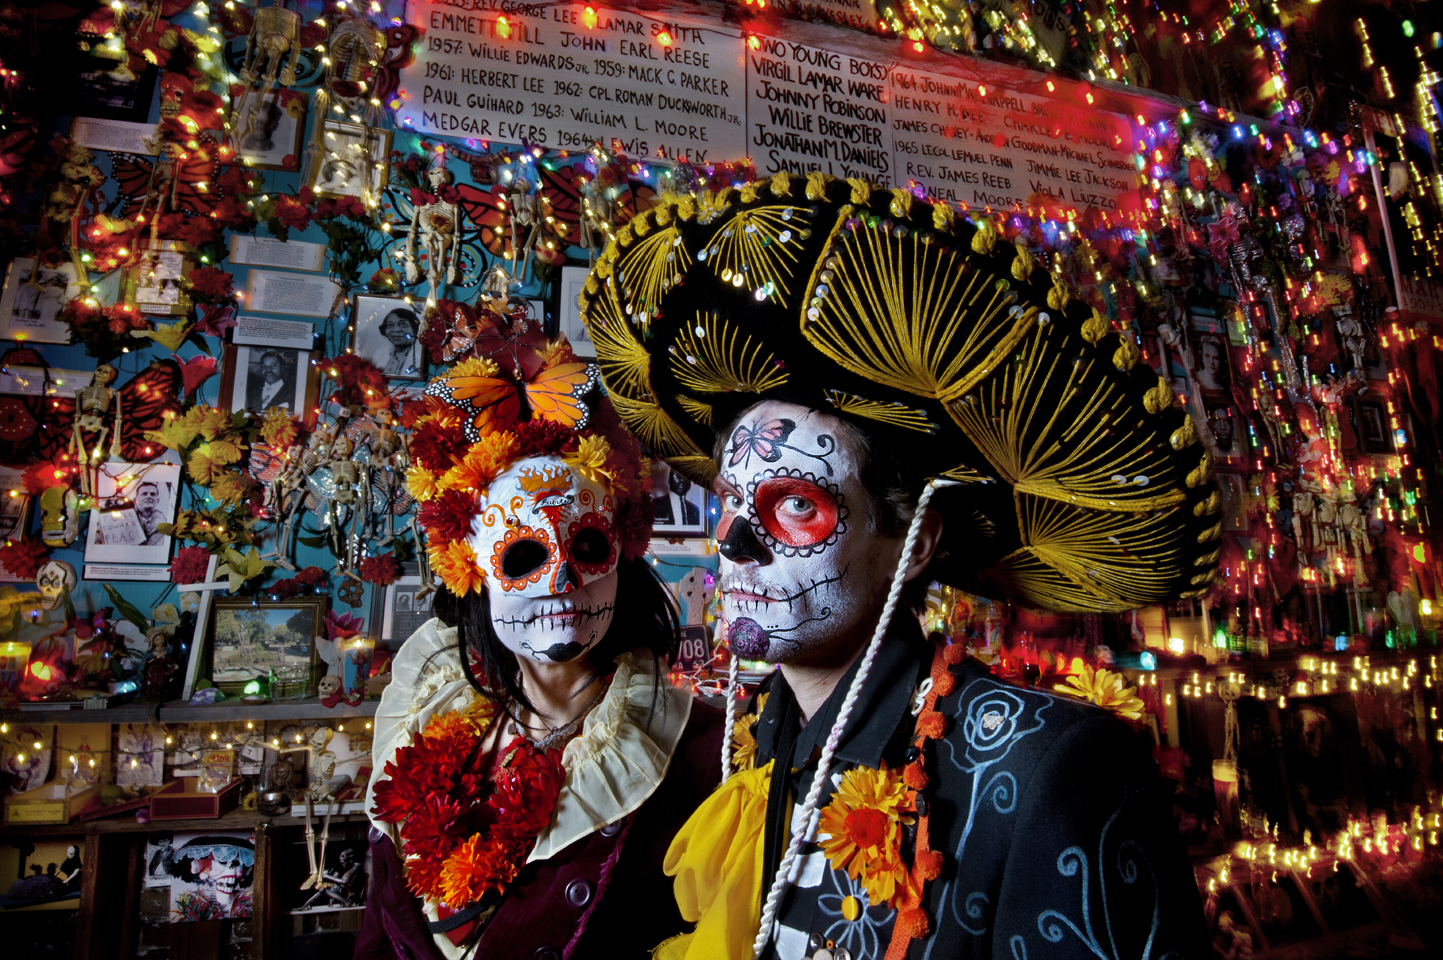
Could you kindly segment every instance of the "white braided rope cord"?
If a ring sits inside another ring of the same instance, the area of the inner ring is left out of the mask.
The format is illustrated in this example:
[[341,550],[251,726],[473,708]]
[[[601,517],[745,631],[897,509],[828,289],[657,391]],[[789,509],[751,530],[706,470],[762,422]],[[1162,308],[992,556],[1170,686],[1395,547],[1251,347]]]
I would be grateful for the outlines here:
[[899,602],[907,568],[910,564],[928,504],[935,490],[942,486],[951,486],[956,482],[935,478],[929,481],[918,500],[879,621],[823,747],[798,821],[803,825],[793,834],[773,880],[763,907],[759,929],[753,945],[753,959],[760,957],[769,942],[782,897],[792,881],[792,873],[798,859],[801,844],[814,834],[819,818],[819,798],[828,777],[834,756]]
[[726,705],[723,740],[721,756],[721,783],[726,783],[732,773],[730,768],[733,746],[733,732],[736,722],[738,707],[737,685],[738,681],[739,661],[734,651],[729,651],[730,657],[728,672],[728,684],[726,694]]

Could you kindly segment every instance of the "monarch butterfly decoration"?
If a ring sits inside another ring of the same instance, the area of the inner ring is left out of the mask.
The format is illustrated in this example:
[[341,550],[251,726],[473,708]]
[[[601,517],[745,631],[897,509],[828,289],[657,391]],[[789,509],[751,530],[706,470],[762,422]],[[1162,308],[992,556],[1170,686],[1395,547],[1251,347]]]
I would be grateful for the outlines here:
[[[146,432],[159,430],[168,418],[182,412],[183,370],[175,360],[166,358],[153,361],[117,391],[120,453],[126,461],[137,463],[149,462],[162,455],[167,448],[145,437]],[[30,450],[42,460],[53,460],[67,448],[72,438],[76,403],[74,391],[67,394],[47,397],[45,414],[37,424]],[[90,448],[97,442],[99,434],[82,431],[82,438]]]
[[590,418],[590,410],[584,399],[600,382],[600,368],[596,364],[573,362],[557,364],[524,381],[469,375],[432,380],[424,394],[439,399],[464,414],[463,427],[468,442],[475,443],[487,432],[509,430],[524,418],[523,414],[529,411],[534,418],[556,423],[572,431],[584,429]]
[[[215,178],[220,155],[219,144],[208,133],[197,139],[198,146],[189,150],[175,162],[175,183],[172,210],[200,216],[209,216],[219,199]],[[117,152],[112,159],[112,176],[118,185],[114,211],[123,216],[137,203],[143,208],[159,176],[155,160]]]

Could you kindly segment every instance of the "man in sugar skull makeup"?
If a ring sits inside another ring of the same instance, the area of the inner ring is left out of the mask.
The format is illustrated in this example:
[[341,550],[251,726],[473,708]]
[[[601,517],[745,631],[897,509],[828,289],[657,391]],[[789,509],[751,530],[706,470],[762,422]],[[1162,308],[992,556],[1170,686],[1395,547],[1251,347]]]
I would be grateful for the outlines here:
[[[370,785],[374,879],[356,957],[646,956],[654,944],[684,929],[660,861],[682,822],[721,779],[713,757],[722,740],[722,716],[666,683],[661,661],[675,656],[679,634],[672,599],[642,557],[650,533],[649,464],[598,388],[596,365],[578,361],[564,340],[548,343],[534,328],[487,310],[485,298],[477,310],[443,301],[430,323],[447,323],[452,311],[462,310],[487,352],[472,350],[425,389],[427,408],[412,434],[408,487],[417,499],[431,569],[441,582],[431,619],[398,652],[375,720],[374,763],[384,774]],[[635,911],[635,896],[651,901],[645,912]]]
[[1201,593],[1216,576],[1219,496],[1210,481],[1212,462],[1168,386],[1138,362],[1138,347],[1037,265],[1028,249],[908,193],[817,173],[668,198],[627,224],[598,260],[582,294],[582,309],[614,408],[651,451],[718,494],[721,612],[732,657],[779,663],[750,704],[739,705],[731,683],[722,787],[699,808],[675,839],[665,864],[691,932],[659,946],[657,958],[794,959],[1197,956],[1207,950],[1197,890],[1149,755],[1148,738],[1102,708],[1001,682],[943,638],[925,641],[914,617],[933,580],[1037,608],[1099,615]]

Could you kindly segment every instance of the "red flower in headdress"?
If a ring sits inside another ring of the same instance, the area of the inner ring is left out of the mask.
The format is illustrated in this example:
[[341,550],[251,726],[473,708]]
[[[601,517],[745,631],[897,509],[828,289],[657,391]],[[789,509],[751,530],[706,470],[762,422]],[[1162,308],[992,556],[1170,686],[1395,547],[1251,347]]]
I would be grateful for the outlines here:
[[480,504],[476,495],[450,488],[421,507],[417,519],[428,532],[434,541],[451,542],[468,538],[472,532],[472,522],[480,510]]

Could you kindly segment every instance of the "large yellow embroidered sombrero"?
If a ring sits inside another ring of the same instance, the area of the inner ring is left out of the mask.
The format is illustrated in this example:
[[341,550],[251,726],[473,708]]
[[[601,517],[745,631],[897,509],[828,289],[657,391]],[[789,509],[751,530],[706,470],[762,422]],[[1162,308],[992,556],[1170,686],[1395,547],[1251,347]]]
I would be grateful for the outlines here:
[[1221,522],[1211,459],[1167,384],[1139,360],[1138,347],[1044,270],[1026,249],[903,191],[814,173],[805,179],[780,174],[767,181],[664,200],[630,221],[608,245],[585,284],[580,304],[613,404],[628,426],[656,455],[699,482],[711,484],[713,432],[760,398],[777,398],[825,410],[861,425],[922,479],[938,475],[963,482],[936,498],[946,516],[943,574],[951,582],[1050,610],[1114,612],[1203,592],[1216,575]]

